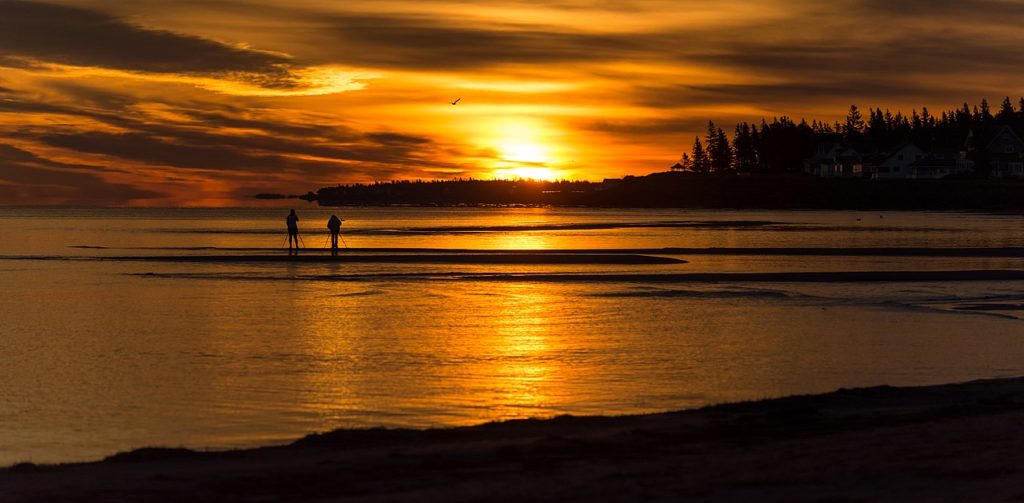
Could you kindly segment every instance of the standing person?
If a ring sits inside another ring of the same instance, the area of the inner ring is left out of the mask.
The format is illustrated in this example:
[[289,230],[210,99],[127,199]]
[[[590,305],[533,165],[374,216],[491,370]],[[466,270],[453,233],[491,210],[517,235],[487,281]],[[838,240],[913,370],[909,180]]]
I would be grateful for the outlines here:
[[288,233],[289,256],[293,253],[292,248],[294,241],[294,253],[297,255],[299,246],[298,223],[299,219],[296,214],[294,209],[291,209],[289,214],[286,218],[286,222]]
[[342,220],[335,215],[332,214],[327,224],[330,234],[331,256],[337,256],[338,248],[338,241]]

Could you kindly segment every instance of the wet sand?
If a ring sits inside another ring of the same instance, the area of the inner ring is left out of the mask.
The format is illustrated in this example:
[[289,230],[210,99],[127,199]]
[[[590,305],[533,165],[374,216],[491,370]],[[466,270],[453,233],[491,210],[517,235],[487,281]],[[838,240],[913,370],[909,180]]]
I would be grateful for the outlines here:
[[[1024,248],[1016,247],[806,247],[768,247],[748,248],[726,247],[694,248],[671,247],[659,248],[539,249],[504,249],[498,250],[455,248],[412,248],[351,247],[339,249],[341,254],[418,254],[441,255],[450,254],[463,255],[486,254],[517,255],[573,255],[596,254],[635,255],[691,255],[732,256],[822,256],[845,257],[971,257],[994,258],[1024,258]],[[71,249],[99,250],[196,251],[238,252],[259,253],[284,253],[284,249],[276,248],[198,247],[140,247],[110,248],[102,246],[76,245]],[[319,254],[327,252],[325,248],[303,248],[301,252]]]
[[0,501],[525,501],[1019,501],[1024,499],[1024,377],[918,388],[879,387],[710,407],[698,410],[640,416],[523,420],[444,430],[343,430],[307,437],[287,446],[214,453],[175,449],[145,449],[113,456],[102,462],[56,466],[18,465],[0,472]]
[[571,253],[549,254],[517,253],[452,254],[357,254],[341,253],[337,256],[319,254],[303,255],[300,251],[300,255],[183,255],[102,257],[102,260],[199,263],[241,263],[245,262],[280,263],[390,263],[421,264],[425,263],[446,264],[594,264],[638,265],[663,264],[684,264],[684,260],[666,257],[626,254],[577,254]]

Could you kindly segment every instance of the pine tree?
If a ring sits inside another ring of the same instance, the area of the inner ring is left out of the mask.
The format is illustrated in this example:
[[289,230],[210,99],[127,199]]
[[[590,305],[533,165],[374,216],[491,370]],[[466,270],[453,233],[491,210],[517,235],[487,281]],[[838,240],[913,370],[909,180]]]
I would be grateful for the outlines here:
[[869,138],[878,144],[882,144],[887,143],[888,130],[886,123],[885,118],[881,109],[876,110],[869,108],[869,120],[866,133]]
[[987,99],[983,98],[981,102],[980,117],[982,124],[988,125],[992,123],[994,119],[990,109]]
[[1011,121],[1015,114],[1015,111],[1009,97],[1007,95],[1003,101],[998,114],[997,118],[1001,124],[1007,124]]
[[750,124],[750,137],[753,153],[754,165],[752,169],[757,170],[763,169],[763,164],[761,154],[761,150],[763,147],[761,134],[755,124]]
[[715,162],[715,154],[718,149],[717,144],[718,140],[717,129],[713,121],[709,120],[707,125],[707,129],[705,137],[705,141],[706,153],[709,160],[709,166],[713,167]]
[[717,128],[715,135],[715,141],[712,147],[708,147],[711,154],[712,168],[716,173],[723,173],[732,169],[733,159],[733,155],[729,140],[726,134],[721,128]]
[[707,173],[710,169],[710,162],[701,142],[699,137],[696,137],[692,153],[692,168],[695,172],[702,173]]
[[[688,153],[684,152],[682,155],[678,164],[681,168],[682,171],[693,171],[693,162]],[[675,168],[675,166],[672,167]]]
[[855,104],[850,106],[850,107],[843,130],[847,140],[847,141],[858,140],[865,127],[865,124],[861,113]]
[[964,130],[970,129],[972,127],[971,120],[971,112],[968,103],[964,102],[961,109],[957,111],[955,119],[958,127]]
[[757,152],[753,140],[749,123],[744,122],[737,125],[735,131],[733,141],[733,147],[735,159],[734,164],[737,171],[746,172],[750,172],[755,170],[757,165]]

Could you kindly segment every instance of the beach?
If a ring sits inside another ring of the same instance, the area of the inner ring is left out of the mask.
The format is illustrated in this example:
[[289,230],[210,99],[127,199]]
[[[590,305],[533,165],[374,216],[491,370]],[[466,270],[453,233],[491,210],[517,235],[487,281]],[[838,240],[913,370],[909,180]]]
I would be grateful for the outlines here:
[[688,411],[617,417],[560,417],[543,420],[520,420],[449,429],[376,429],[342,430],[309,436],[285,446],[221,452],[201,452],[184,449],[141,449],[112,456],[101,462],[59,465],[17,465],[0,472],[0,500],[14,502],[53,501],[521,501],[526,500],[599,501],[1019,501],[1024,495],[1021,484],[1024,461],[1024,377],[924,387],[842,389],[831,393],[721,405]]

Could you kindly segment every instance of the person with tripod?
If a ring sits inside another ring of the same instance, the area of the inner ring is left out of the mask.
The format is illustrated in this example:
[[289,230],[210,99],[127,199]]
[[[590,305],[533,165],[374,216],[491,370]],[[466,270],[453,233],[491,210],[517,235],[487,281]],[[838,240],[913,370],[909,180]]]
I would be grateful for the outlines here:
[[286,218],[286,222],[288,233],[288,245],[289,255],[292,255],[293,251],[293,241],[294,243],[294,254],[298,255],[299,245],[298,223],[299,219],[296,214],[294,209],[291,209],[289,214]]
[[339,219],[337,216],[332,214],[327,224],[330,234],[330,247],[332,256],[337,256],[338,250],[338,242],[341,224],[343,220]]

